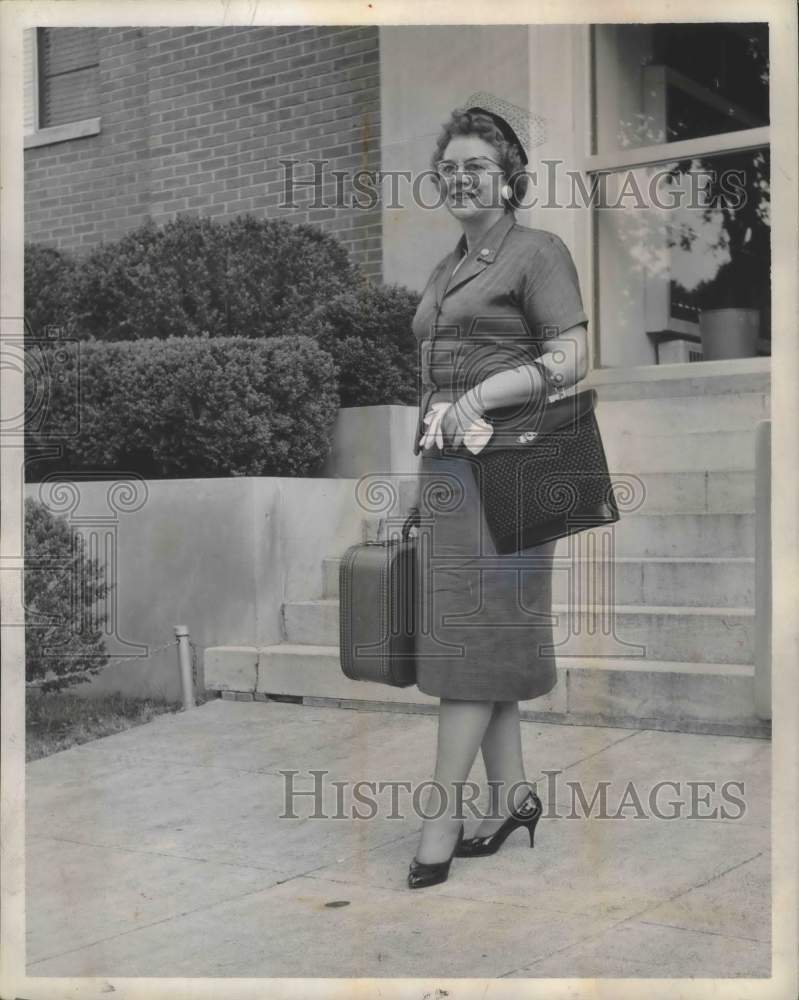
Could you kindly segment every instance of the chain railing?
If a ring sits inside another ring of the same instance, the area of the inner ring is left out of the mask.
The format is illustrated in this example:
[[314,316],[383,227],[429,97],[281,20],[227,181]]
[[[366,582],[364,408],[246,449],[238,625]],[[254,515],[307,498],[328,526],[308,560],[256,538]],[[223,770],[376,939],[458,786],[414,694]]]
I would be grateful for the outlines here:
[[[154,655],[172,647],[178,647],[178,667],[180,676],[183,706],[185,711],[196,707],[195,695],[198,685],[198,653],[196,644],[192,641],[186,626],[175,626],[176,638],[148,651],[147,656],[135,658],[129,655],[114,657],[98,668],[100,672],[118,663],[139,659],[148,660]],[[83,669],[59,674],[51,673],[41,678],[26,681],[26,688],[38,688],[74,677],[81,677],[89,679],[94,676],[98,676],[98,672]]]

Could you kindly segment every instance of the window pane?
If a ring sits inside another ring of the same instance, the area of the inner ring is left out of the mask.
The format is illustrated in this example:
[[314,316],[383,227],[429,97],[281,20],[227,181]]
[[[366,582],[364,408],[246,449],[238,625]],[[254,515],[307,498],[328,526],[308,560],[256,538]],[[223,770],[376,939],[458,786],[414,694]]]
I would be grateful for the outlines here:
[[38,28],[39,50],[39,127],[42,128],[81,120],[98,114],[98,98],[99,60],[97,31],[93,28]]
[[42,28],[40,32],[41,55],[43,72],[48,76],[85,68],[92,65],[97,65],[99,61],[99,54],[97,33],[94,28]]
[[598,260],[600,366],[610,367],[698,360],[712,360],[770,354],[770,233],[769,150],[763,149],[677,161],[593,177],[599,183],[595,208]]
[[769,125],[768,98],[769,74],[768,47],[768,24],[761,23],[595,25],[593,29],[595,130],[593,151],[598,154],[725,133]]
[[46,117],[41,127],[74,122],[97,115],[98,102],[97,98],[98,68],[92,67],[73,72],[63,76],[57,76],[47,81],[42,96],[42,108]]

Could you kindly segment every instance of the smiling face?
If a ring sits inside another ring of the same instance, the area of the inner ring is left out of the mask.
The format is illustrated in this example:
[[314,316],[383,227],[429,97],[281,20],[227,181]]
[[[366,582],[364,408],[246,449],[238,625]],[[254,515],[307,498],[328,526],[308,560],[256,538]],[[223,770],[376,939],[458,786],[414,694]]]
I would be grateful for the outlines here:
[[[505,179],[502,168],[495,162],[498,158],[498,151],[493,145],[476,135],[455,135],[445,147],[442,159],[456,161],[459,167],[453,176],[440,178],[442,185],[446,185],[446,205],[451,214],[457,218],[462,219],[502,205],[500,191]],[[473,159],[481,168],[479,173],[466,173],[461,168],[461,164]]]

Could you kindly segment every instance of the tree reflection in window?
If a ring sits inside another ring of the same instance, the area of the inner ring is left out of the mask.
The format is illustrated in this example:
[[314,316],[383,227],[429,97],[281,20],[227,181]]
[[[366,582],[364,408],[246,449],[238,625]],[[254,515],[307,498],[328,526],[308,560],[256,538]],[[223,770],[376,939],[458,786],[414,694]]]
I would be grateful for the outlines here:
[[670,245],[683,253],[672,254],[672,277],[673,301],[698,310],[724,308],[754,308],[760,310],[760,338],[770,340],[770,159],[768,147],[714,157],[703,157],[677,163],[672,171],[675,179],[681,174],[698,181],[702,188],[701,205],[683,210],[670,228]]

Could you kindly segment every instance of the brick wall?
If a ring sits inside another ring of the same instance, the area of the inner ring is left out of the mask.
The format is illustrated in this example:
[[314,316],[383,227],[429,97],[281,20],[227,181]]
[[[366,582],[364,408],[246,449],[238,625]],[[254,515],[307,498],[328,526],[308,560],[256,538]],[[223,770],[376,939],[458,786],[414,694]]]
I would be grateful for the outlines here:
[[[315,224],[339,237],[373,280],[381,280],[381,208],[333,207],[335,181],[329,171],[380,168],[380,109],[378,28],[371,26],[290,26],[282,27],[174,28],[101,28],[100,34],[100,134],[25,150],[25,204],[26,238],[62,248],[83,249],[123,234],[151,215],[157,223],[183,212],[222,218],[249,211],[258,216]],[[297,181],[313,176],[308,159],[327,159],[321,197],[330,207],[312,208],[313,188],[296,187],[295,209],[280,207],[285,181],[279,159],[298,159]]]

